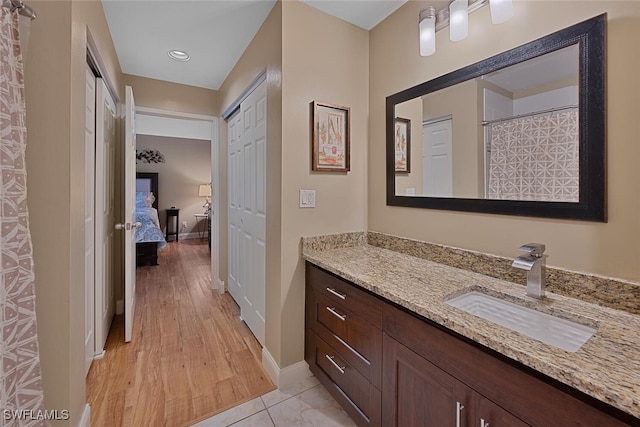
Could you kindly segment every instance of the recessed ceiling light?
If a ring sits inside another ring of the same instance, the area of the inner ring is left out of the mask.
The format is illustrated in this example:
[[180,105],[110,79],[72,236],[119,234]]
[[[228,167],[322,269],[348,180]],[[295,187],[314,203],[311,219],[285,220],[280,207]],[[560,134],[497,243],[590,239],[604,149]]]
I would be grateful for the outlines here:
[[185,62],[190,60],[190,56],[185,52],[177,50],[172,50],[168,52],[168,56],[172,59],[178,61]]

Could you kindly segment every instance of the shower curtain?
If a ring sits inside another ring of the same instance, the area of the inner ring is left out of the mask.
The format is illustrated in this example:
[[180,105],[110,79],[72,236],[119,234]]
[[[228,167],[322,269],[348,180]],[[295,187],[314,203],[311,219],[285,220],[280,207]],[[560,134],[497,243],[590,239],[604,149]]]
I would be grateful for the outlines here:
[[27,208],[25,155],[26,141],[26,127],[23,66],[19,39],[18,12],[0,6],[0,250],[1,254],[0,287],[0,426],[47,426],[41,380],[35,309],[35,289],[32,251]]
[[491,124],[489,130],[490,149],[488,190],[487,195],[490,199],[579,202],[579,148],[578,113],[577,109],[572,109],[509,120]]

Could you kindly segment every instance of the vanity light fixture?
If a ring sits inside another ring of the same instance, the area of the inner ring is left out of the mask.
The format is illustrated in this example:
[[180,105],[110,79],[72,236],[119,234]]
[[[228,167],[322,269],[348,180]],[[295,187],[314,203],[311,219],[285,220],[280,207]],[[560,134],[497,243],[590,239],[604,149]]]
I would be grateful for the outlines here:
[[435,33],[448,26],[450,27],[450,41],[460,41],[467,37],[468,33],[468,15],[486,4],[490,4],[492,24],[499,24],[505,22],[513,16],[513,9],[512,0],[451,0],[448,7],[438,11],[432,6],[420,11],[419,18],[420,40],[420,52],[421,56],[428,56],[435,53]]
[[177,50],[172,50],[168,52],[168,55],[171,59],[182,62],[190,61],[190,57],[186,52]]

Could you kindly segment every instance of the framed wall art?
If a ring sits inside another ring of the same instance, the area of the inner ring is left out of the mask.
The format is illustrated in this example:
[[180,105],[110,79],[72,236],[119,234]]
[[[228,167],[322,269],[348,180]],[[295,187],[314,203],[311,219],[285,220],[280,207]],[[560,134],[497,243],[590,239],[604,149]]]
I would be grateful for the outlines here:
[[411,128],[411,121],[408,119],[397,117],[395,119],[395,173],[410,173],[410,158],[411,136],[410,132]]
[[316,101],[312,101],[312,171],[346,172],[350,170],[350,108]]

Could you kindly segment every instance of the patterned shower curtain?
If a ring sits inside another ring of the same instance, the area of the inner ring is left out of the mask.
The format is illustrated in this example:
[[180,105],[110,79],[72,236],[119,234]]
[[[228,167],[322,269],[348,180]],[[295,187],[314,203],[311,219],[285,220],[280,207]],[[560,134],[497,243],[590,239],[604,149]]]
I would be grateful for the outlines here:
[[490,125],[490,149],[488,197],[492,199],[579,202],[579,148],[578,113],[577,109],[573,109],[504,121]]
[[18,12],[11,12],[8,8],[0,7],[0,249],[1,253],[0,288],[0,426],[46,426],[40,368],[36,321],[34,271],[27,208],[25,156],[26,140],[26,125],[24,91],[24,77],[18,30]]

